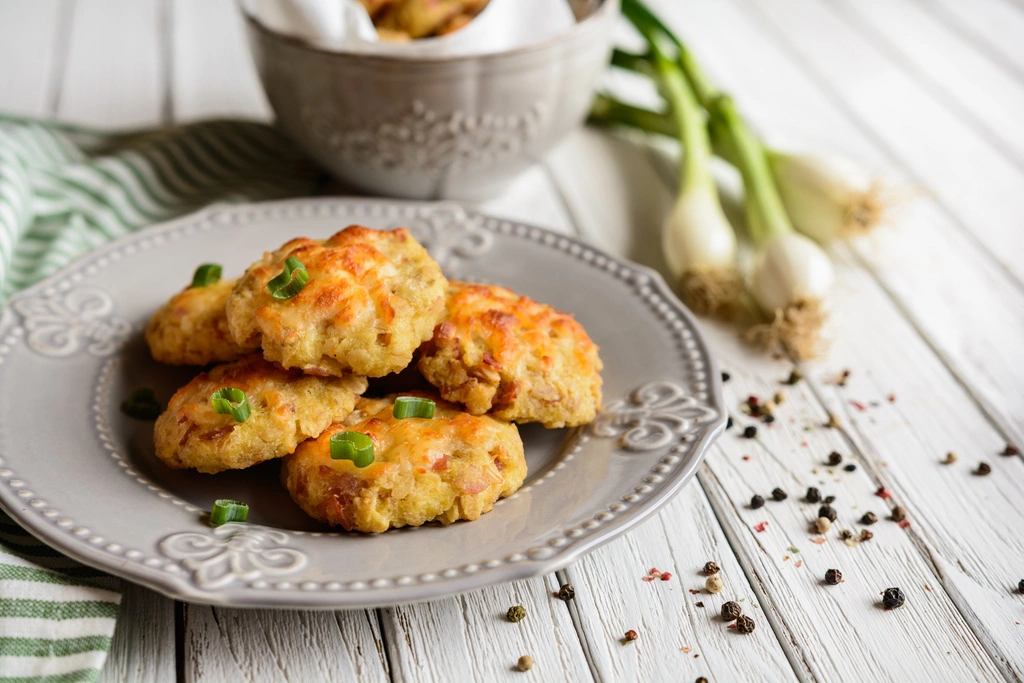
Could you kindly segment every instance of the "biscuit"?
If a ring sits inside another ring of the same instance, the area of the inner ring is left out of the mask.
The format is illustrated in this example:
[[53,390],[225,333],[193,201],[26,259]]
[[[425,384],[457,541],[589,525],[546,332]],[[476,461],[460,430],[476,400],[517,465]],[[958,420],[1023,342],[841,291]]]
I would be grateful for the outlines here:
[[223,280],[204,287],[188,287],[174,296],[152,316],[145,330],[145,336],[153,358],[162,363],[177,365],[205,365],[236,360],[250,350],[235,342],[229,331],[225,309],[226,303],[236,280]]

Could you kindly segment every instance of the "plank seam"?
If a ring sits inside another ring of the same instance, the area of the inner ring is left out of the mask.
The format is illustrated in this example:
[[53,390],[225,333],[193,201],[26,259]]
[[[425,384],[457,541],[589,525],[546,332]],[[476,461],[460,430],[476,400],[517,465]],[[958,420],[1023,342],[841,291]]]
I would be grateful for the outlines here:
[[[599,683],[605,682],[597,665],[596,658],[593,653],[593,649],[586,635],[585,629],[582,628],[582,617],[575,599],[566,603],[577,638],[583,651],[593,680]],[[560,585],[563,583],[571,583],[568,574],[568,568],[555,572],[556,579]]]
[[[375,633],[375,638],[378,655],[382,666],[389,679],[392,683],[396,682],[394,671],[391,662],[391,658],[389,650],[387,646],[386,636],[383,625],[384,622],[381,607],[373,610],[363,610],[371,627],[371,632]],[[339,616],[335,612],[336,622]]]

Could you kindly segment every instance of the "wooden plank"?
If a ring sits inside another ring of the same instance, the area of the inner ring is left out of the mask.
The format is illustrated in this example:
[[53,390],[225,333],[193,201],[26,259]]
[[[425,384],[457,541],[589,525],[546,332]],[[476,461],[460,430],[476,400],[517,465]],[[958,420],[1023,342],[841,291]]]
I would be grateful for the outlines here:
[[[658,516],[567,568],[564,573],[577,591],[571,610],[582,641],[599,680],[669,681],[692,681],[703,675],[710,680],[780,681],[792,679],[795,674],[771,626],[701,487],[695,481],[675,498]],[[758,626],[749,637],[735,633],[720,616],[722,603],[737,600]],[[726,588],[718,595],[707,594],[702,568],[706,561],[717,562]],[[670,581],[644,581],[651,568],[674,575]],[[639,639],[626,646],[621,639],[628,628],[637,630]],[[797,661],[798,676],[806,679],[808,671]]]
[[163,60],[160,3],[155,0],[78,0],[74,6],[74,18],[69,40],[67,62],[56,115],[63,120],[106,128],[119,128],[156,125],[163,120],[166,83],[165,64]]
[[[833,530],[826,545],[810,543],[810,526],[818,506],[800,502],[803,491],[812,484],[837,497],[840,527],[860,531],[854,520],[872,507],[884,519],[885,503],[871,496],[876,484],[862,466],[854,473],[830,473],[821,465],[831,450],[851,451],[840,433],[824,429],[803,430],[824,423],[824,410],[808,383],[789,389],[778,420],[756,441],[740,438],[738,427],[724,435],[699,477],[770,623],[801,677],[827,680],[908,680],[938,657],[948,668],[947,679],[999,677],[991,659],[911,538],[891,522],[879,526],[870,544],[849,549]],[[750,394],[771,398],[790,366],[754,353],[740,343],[734,330],[708,322],[703,326],[724,368],[733,374],[725,386],[727,403],[737,405]],[[848,267],[840,272],[840,290],[851,293],[837,304],[836,335],[855,343],[877,307],[887,307],[898,319],[887,322],[888,344],[917,348],[922,342],[863,271]],[[550,159],[563,193],[572,204],[598,217],[618,210],[601,208],[615,197],[598,192],[572,172],[573,153],[565,149],[565,159]],[[900,584],[908,593],[915,592],[914,611],[890,615],[879,608],[878,590]],[[603,160],[591,157],[591,173],[615,173],[597,166],[632,169],[639,164],[622,155],[643,155],[643,150],[611,146],[617,155]],[[781,486],[791,497],[784,503],[773,502],[756,511],[748,507],[752,493],[767,497],[774,486]],[[835,567],[855,578],[828,593],[821,584],[826,568]],[[950,410],[974,410],[973,404],[962,392],[949,395]],[[664,526],[671,530],[692,522],[688,517],[675,517]],[[850,308],[868,318],[847,326]],[[975,411],[972,428],[991,430]],[[643,239],[653,237],[648,226],[633,225]],[[903,652],[900,658],[881,657],[876,653]],[[769,522],[763,534],[753,527],[763,521]],[[870,369],[870,359],[861,359],[858,368]],[[741,427],[749,422],[738,413],[734,417]],[[1000,610],[1013,608],[1012,601],[1004,600]],[[900,386],[896,391],[914,394],[910,387]],[[643,543],[648,552],[658,543]]]
[[897,62],[905,66],[911,76],[943,100],[947,107],[987,136],[996,149],[1002,151],[1019,166],[1024,166],[1024,128],[1020,124],[1020,112],[1024,111],[1024,80],[1018,79],[1014,73],[989,59],[970,41],[944,24],[914,0],[841,0],[834,5],[849,21]]
[[1024,80],[1024,45],[1019,38],[1024,32],[1024,5],[1018,0],[973,0],[967,4],[960,0],[916,0],[926,9],[953,29],[968,37],[994,61],[1014,70]]
[[50,115],[58,82],[59,71],[63,64],[63,51],[60,39],[65,17],[70,13],[72,6],[59,0],[14,0],[0,4],[0,110],[24,115],[45,116]]
[[388,667],[374,611],[362,610],[334,612],[282,610],[246,610],[186,605],[185,680],[190,682],[253,681],[285,680],[298,682],[331,680],[389,681]]
[[131,681],[141,683],[159,683],[176,679],[174,601],[146,588],[122,581],[123,593],[117,625],[106,662],[99,678],[99,683],[123,681]]
[[235,0],[177,0],[171,5],[170,22],[172,53],[171,79],[173,94],[173,114],[176,121],[213,117],[240,117],[270,120],[273,114],[261,86],[246,42],[242,17]]

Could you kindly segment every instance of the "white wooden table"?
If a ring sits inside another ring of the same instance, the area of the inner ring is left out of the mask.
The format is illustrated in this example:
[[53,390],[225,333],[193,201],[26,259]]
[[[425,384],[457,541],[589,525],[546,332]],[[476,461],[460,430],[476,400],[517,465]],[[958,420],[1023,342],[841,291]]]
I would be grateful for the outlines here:
[[[998,455],[1007,442],[1024,447],[1024,0],[660,0],[651,3],[673,24],[763,132],[807,146],[842,151],[902,176],[913,187],[894,220],[876,235],[834,251],[838,274],[829,356],[802,368],[807,382],[781,387],[791,365],[748,352],[729,328],[704,326],[731,381],[724,386],[738,425],[748,424],[738,407],[747,394],[768,395],[783,387],[788,396],[774,425],[753,442],[728,431],[690,486],[653,520],[559,573],[427,604],[354,612],[244,611],[178,603],[129,585],[104,681],[524,680],[824,680],[1024,680],[1024,598],[1015,587],[1024,574],[1024,459]],[[231,0],[0,0],[0,106],[2,110],[111,128],[165,124],[211,116],[269,117]],[[484,210],[580,235],[610,250],[659,268],[657,230],[675,184],[670,157],[594,130],[580,130]],[[818,546],[809,527],[817,506],[798,501],[812,484],[837,497],[838,527],[859,531],[858,517],[870,509],[880,516],[873,540],[850,548],[833,532]],[[731,632],[717,614],[726,599],[737,599],[758,624],[751,636]],[[719,596],[701,591],[706,560],[718,561],[727,587]],[[904,589],[908,605],[891,613],[881,608],[879,592],[891,585]],[[751,510],[748,500],[779,485],[790,493],[790,500]],[[888,506],[899,503],[910,511],[907,529],[887,520]],[[576,600],[568,605],[549,596],[566,580],[576,586]],[[858,466],[854,473],[824,465],[833,449]],[[513,603],[526,606],[529,618],[513,626],[502,615]],[[674,574],[670,582],[640,580],[652,566]],[[825,586],[825,569],[841,568],[845,584]],[[528,675],[513,668],[523,653],[537,662]],[[980,459],[994,468],[987,478],[970,474]],[[829,413],[839,417],[842,429],[821,429]],[[625,647],[619,638],[633,628],[640,639]],[[949,450],[961,456],[955,465],[939,464]],[[844,368],[851,372],[844,388],[833,380]],[[890,501],[873,495],[881,485],[893,492]]]

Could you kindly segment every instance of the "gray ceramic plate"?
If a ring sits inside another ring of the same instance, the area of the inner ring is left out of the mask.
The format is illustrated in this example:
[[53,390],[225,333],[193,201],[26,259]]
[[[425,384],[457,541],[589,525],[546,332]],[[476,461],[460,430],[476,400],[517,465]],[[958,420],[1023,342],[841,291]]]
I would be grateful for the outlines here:
[[[0,313],[0,504],[16,520],[49,545],[81,561],[180,599],[247,607],[350,608],[426,600],[556,570],[620,534],[655,512],[690,479],[726,420],[717,371],[692,318],[655,273],[611,257],[573,239],[530,226],[483,216],[450,204],[424,204],[374,200],[326,199],[214,208],[140,232],[93,253],[43,283],[15,296]],[[522,489],[476,521],[363,535],[333,531],[306,518],[277,483],[277,463],[215,476],[169,470],[154,458],[151,423],[123,417],[118,405],[134,387],[151,386],[164,401],[196,371],[161,366],[150,359],[140,332],[154,309],[187,283],[198,262],[221,262],[226,276],[239,273],[262,252],[298,235],[325,237],[352,222],[377,227],[409,226],[451,276],[502,284],[575,315],[600,347],[604,364],[604,406],[596,422],[581,430],[545,430],[532,424],[521,429],[530,473]],[[201,518],[215,498],[238,498],[251,504],[249,523],[209,528]]]

